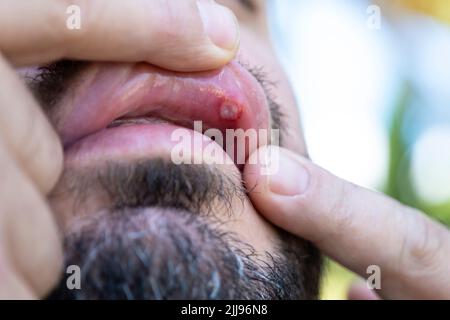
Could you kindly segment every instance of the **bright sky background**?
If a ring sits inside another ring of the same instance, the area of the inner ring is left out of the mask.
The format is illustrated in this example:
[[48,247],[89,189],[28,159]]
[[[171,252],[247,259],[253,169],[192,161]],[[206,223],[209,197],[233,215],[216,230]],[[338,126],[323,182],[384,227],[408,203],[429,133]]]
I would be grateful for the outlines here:
[[[412,175],[421,195],[428,199],[438,185],[441,191],[435,195],[441,199],[446,195],[450,197],[450,171],[449,152],[442,157],[437,157],[437,148],[450,148],[450,31],[427,18],[411,19],[412,23],[404,22],[395,35],[388,21],[382,20],[381,30],[370,29],[367,25],[369,2],[346,0],[276,0],[271,3],[274,40],[290,77],[300,105],[307,142],[312,159],[341,177],[370,188],[381,187],[386,175],[388,156],[387,120],[401,88],[404,74],[412,78],[426,100],[426,109],[416,109],[414,116],[421,126],[431,126],[426,130],[419,131],[420,135],[415,137],[411,152],[415,155]],[[420,123],[423,117],[431,119],[428,123]],[[425,169],[431,166],[435,170]]]

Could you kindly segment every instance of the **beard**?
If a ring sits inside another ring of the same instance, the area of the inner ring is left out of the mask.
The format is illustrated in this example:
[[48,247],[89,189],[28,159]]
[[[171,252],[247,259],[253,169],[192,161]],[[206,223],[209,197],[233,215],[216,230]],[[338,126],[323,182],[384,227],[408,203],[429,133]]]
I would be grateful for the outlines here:
[[101,189],[111,205],[93,214],[82,215],[74,228],[68,228],[64,235],[65,266],[77,265],[81,270],[80,289],[68,289],[67,282],[69,275],[65,276],[47,298],[51,299],[256,299],[317,299],[321,266],[321,256],[314,246],[281,230],[277,230],[278,240],[271,252],[257,253],[251,245],[240,240],[236,234],[223,231],[224,218],[215,213],[221,204],[232,217],[232,200],[246,197],[241,182],[237,177],[227,176],[210,166],[200,165],[175,165],[160,159],[133,164],[109,164],[95,174],[75,172],[67,174],[72,195],[81,203],[91,194],[93,189]]

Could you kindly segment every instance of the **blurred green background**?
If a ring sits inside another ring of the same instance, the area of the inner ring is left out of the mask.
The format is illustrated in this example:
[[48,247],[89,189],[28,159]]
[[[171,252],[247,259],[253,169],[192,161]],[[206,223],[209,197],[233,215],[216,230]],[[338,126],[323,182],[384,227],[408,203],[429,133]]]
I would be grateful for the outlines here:
[[[450,226],[450,0],[292,0],[274,1],[270,4],[273,26],[273,37],[280,56],[287,69],[300,103],[305,135],[312,159],[339,176],[369,188],[381,191],[406,204],[420,209],[438,221]],[[352,273],[328,260],[322,291],[322,299],[345,299],[349,285],[357,279]],[[375,25],[373,19],[380,19]]]

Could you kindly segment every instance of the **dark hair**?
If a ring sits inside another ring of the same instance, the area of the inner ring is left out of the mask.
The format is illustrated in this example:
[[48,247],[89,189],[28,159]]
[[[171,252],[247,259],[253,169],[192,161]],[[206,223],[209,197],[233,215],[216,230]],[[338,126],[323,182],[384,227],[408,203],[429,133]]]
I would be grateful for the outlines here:
[[[68,290],[65,277],[50,295],[49,299],[312,299],[317,298],[321,265],[321,255],[310,243],[279,230],[279,240],[273,251],[257,254],[252,246],[239,240],[235,234],[222,231],[223,218],[218,218],[209,204],[216,200],[225,203],[237,194],[241,196],[242,189],[236,186],[236,178],[226,177],[206,166],[177,165],[158,159],[132,165],[107,165],[104,170],[100,170],[95,180],[112,200],[112,207],[97,213],[82,216],[83,226],[68,232],[65,236],[66,265],[79,265],[81,272],[81,290]],[[79,181],[83,176],[73,174]],[[89,186],[83,191],[89,194]]]

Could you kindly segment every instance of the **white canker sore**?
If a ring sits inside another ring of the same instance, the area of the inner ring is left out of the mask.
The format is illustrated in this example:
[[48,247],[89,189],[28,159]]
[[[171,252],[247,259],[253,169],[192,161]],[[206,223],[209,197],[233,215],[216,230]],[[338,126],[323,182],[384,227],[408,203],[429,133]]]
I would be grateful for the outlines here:
[[240,117],[241,111],[240,107],[238,105],[226,102],[220,107],[220,117],[225,120],[236,120]]

